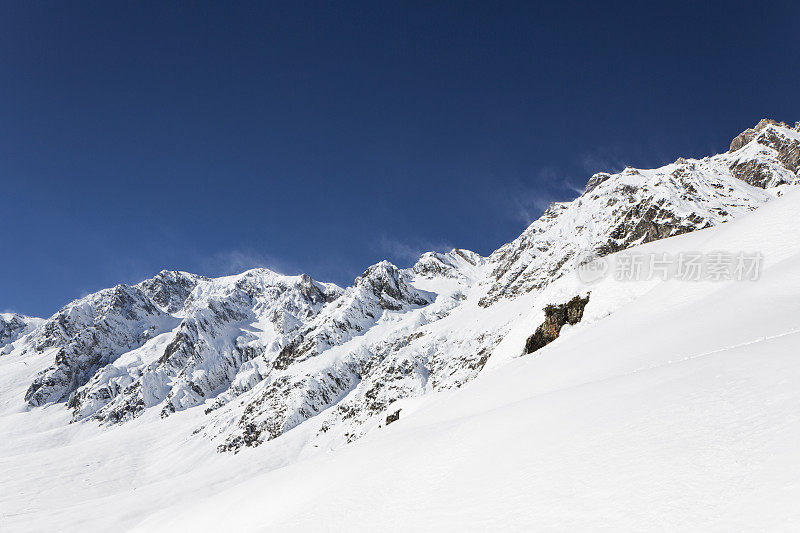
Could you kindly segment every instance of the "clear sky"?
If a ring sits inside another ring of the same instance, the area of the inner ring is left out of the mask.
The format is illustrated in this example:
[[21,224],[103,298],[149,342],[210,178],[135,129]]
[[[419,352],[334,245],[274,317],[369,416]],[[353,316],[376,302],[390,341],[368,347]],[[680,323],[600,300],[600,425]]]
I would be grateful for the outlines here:
[[135,283],[167,267],[216,276],[261,266],[347,285],[370,264],[385,258],[407,267],[422,250],[462,247],[486,254],[513,238],[552,201],[572,199],[594,171],[659,166],[682,156],[700,156],[726,150],[730,139],[765,116],[792,122],[800,119],[800,7],[790,2],[729,2],[650,3],[488,2],[60,2],[4,1],[0,4],[0,309],[47,317],[70,300],[117,283]]

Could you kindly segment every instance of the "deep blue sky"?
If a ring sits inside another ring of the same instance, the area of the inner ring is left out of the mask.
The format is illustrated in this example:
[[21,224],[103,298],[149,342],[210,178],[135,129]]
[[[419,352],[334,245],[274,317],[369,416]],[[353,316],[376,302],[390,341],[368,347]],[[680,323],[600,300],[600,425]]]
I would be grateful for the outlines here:
[[572,199],[593,171],[661,165],[682,155],[699,156],[725,150],[732,137],[765,115],[788,121],[800,120],[800,11],[789,2],[651,4],[646,2],[605,3],[397,2],[23,2],[0,3],[0,284],[0,308],[46,317],[70,300],[119,282],[134,283],[166,267],[216,275],[262,266],[346,284],[371,264],[386,257],[405,267],[419,251],[459,246],[485,254],[515,237],[550,201]]

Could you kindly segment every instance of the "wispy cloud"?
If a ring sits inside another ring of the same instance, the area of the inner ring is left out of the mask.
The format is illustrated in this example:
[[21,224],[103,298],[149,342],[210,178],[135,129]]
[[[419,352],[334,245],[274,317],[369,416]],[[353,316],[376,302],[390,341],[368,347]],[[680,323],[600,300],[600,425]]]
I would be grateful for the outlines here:
[[400,267],[415,263],[423,253],[432,251],[441,252],[451,251],[454,247],[448,243],[436,243],[423,239],[415,240],[411,242],[402,241],[383,234],[376,244],[376,249],[381,253],[387,255],[389,260],[393,262],[400,263]]
[[319,281],[336,283],[342,286],[348,286],[356,276],[362,272],[357,265],[352,265],[348,258],[343,259],[340,255],[321,257],[308,264],[300,264],[282,259],[270,254],[251,250],[237,249],[218,252],[210,255],[197,255],[192,258],[191,266],[187,270],[212,277],[238,274],[254,268],[266,268],[280,274],[289,275],[306,274]]
[[619,143],[597,147],[584,153],[581,158],[583,166],[587,173],[587,178],[598,172],[618,173],[628,166],[639,168],[656,168],[673,162],[680,156],[690,157],[692,154],[671,154],[664,151],[663,147],[647,142],[633,144]]
[[583,192],[583,187],[575,184],[573,180],[554,168],[550,167],[545,167],[531,175],[528,181],[517,180],[513,181],[505,180],[505,185],[496,191],[500,207],[515,219],[527,225],[538,219],[551,203],[561,201],[569,201]]
[[628,164],[621,158],[607,150],[598,149],[588,153],[584,154],[582,162],[584,168],[588,176],[601,172],[616,173],[622,171]]
[[284,262],[270,255],[249,250],[226,250],[217,252],[211,255],[199,255],[194,261],[197,270],[207,275],[214,276],[219,276],[237,274],[255,268],[266,268],[279,273],[291,273],[292,269]]

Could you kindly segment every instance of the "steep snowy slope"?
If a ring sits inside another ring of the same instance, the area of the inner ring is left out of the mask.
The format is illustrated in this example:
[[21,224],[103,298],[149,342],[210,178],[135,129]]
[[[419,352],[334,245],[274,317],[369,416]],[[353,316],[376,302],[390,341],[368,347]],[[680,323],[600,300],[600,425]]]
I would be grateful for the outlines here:
[[[212,497],[166,510],[144,521],[137,531],[233,529],[237,531],[296,530],[479,530],[616,531],[649,530],[716,531],[749,530],[792,531],[800,527],[800,453],[796,445],[800,437],[800,241],[800,193],[795,191],[752,215],[724,226],[647,245],[641,252],[677,254],[682,251],[761,250],[765,265],[760,281],[698,282],[619,282],[609,279],[594,287],[585,321],[536,355],[515,358],[457,390],[431,395],[420,403],[409,403],[414,414],[334,454],[325,454],[253,478]],[[551,294],[570,294],[581,287],[570,275],[553,285]],[[519,325],[528,332],[536,320],[521,320]]]

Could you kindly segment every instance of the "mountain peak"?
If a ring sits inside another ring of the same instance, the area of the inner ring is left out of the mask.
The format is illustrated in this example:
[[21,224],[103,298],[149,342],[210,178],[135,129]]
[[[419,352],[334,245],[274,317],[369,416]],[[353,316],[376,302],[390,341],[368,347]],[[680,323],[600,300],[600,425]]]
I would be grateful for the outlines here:
[[472,271],[479,267],[484,263],[485,259],[478,254],[469,250],[455,248],[446,253],[436,252],[427,252],[421,255],[418,261],[411,267],[411,271],[416,275],[428,278],[440,277],[449,278],[470,277],[466,274]]
[[648,242],[720,224],[756,208],[774,196],[763,190],[800,181],[800,126],[793,127],[765,118],[754,128],[747,130],[734,140],[734,151],[698,159],[677,158],[676,162],[656,169],[639,169],[628,167],[617,173],[599,172],[590,178],[582,195],[571,202],[555,202],[513,242],[505,245],[491,255],[489,261],[493,268],[489,291],[479,302],[486,307],[502,297],[512,297],[545,286],[571,268],[571,259],[584,250],[603,255]]
[[763,131],[768,128],[773,129],[775,133],[787,136],[791,139],[797,140],[800,132],[800,121],[796,122],[794,126],[789,125],[784,122],[779,122],[773,119],[767,118],[763,118],[757,123],[755,127],[746,129],[732,140],[728,153],[737,151],[745,146],[755,139],[758,133]]
[[405,304],[418,305],[425,305],[429,303],[428,299],[407,283],[406,273],[388,261],[384,260],[369,267],[360,277],[355,280],[355,287],[373,294],[378,300],[383,309],[394,310],[401,310]]

